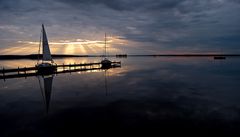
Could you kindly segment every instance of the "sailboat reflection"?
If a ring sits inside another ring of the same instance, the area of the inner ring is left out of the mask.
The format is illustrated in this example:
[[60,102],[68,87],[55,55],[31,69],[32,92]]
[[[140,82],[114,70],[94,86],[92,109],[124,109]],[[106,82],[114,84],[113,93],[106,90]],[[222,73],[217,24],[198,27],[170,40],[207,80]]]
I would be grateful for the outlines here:
[[54,75],[53,74],[51,75],[44,75],[40,77],[40,75],[38,78],[41,92],[43,99],[43,101],[45,105],[47,114],[48,114],[51,100],[52,84]]
[[[38,79],[41,92],[44,104],[46,109],[46,110],[47,115],[50,109],[51,97],[52,91],[53,79],[55,75],[56,74],[52,74],[48,75],[44,75],[38,76]],[[99,70],[99,71],[103,70],[104,72],[104,81],[105,87],[104,85],[105,91],[106,96],[110,95],[109,94],[108,79],[108,70],[114,68],[114,67],[110,68],[107,68]],[[120,66],[115,66],[116,68]]]

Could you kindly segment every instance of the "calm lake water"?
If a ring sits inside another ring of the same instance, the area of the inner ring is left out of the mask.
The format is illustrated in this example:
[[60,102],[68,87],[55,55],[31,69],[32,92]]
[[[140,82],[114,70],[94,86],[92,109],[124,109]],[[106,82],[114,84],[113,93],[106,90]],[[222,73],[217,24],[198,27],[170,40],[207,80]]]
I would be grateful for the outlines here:
[[[217,131],[229,134],[238,132],[240,127],[240,58],[234,57],[229,57],[225,60],[214,60],[210,57],[140,57],[130,57],[128,58],[111,58],[114,60],[123,62],[121,68],[114,68],[107,70],[102,70],[83,72],[76,72],[60,74],[46,77],[31,77],[0,80],[0,137],[21,135],[32,136],[56,136],[80,131],[84,128],[157,128],[160,130],[186,130]],[[29,66],[33,66],[37,62],[33,60],[9,60],[0,62],[1,67],[9,68]],[[65,63],[71,63],[98,62],[101,58],[69,58],[65,59],[57,59],[56,63],[60,64]]]

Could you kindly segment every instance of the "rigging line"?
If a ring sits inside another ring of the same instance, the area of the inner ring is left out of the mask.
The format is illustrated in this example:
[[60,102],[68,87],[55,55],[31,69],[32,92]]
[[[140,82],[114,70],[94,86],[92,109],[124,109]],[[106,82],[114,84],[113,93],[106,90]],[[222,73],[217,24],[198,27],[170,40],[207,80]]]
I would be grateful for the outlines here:
[[42,24],[41,34],[42,32],[41,37],[42,35],[42,41],[41,39],[42,45],[41,43],[42,47],[42,63],[44,63],[43,57],[44,59],[44,53],[45,45],[43,44],[45,44],[44,40],[45,42],[45,37],[44,32],[45,34],[44,26]]
[[39,63],[40,57],[40,53],[41,45],[41,41],[42,37],[41,39],[42,35],[42,29],[41,31],[39,44],[38,55],[38,59],[37,64]]

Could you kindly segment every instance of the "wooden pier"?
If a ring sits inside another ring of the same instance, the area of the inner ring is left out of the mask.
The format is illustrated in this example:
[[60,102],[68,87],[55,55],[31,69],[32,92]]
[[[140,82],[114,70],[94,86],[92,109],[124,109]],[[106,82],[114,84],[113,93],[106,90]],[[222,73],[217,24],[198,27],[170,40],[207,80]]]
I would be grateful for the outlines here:
[[[87,71],[100,70],[105,69],[107,68],[102,68],[102,64],[100,62],[98,63],[85,63],[75,64],[77,63],[69,64],[56,64],[57,69],[58,70],[53,73],[55,74],[65,73],[78,72],[83,71]],[[9,79],[13,78],[28,77],[42,75],[37,72],[38,69],[35,67],[25,67],[21,68],[17,67],[19,68],[8,69],[2,68],[0,71],[0,79]],[[113,61],[110,68],[122,67],[121,66],[121,62],[117,62]]]

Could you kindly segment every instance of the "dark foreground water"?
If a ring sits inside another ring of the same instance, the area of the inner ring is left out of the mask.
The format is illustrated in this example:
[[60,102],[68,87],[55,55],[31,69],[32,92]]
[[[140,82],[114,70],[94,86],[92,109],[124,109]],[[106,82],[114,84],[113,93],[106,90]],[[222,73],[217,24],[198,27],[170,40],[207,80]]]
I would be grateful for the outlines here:
[[[156,58],[148,57],[134,57],[136,58],[118,59],[112,59],[122,61],[122,67],[106,70],[98,71],[80,72],[61,74],[45,77],[34,77],[0,80],[0,137],[9,136],[56,136],[73,134],[77,133],[80,134],[86,129],[106,129],[104,130],[133,129],[140,128],[144,130],[151,129],[157,129],[161,135],[164,132],[179,132],[214,133],[229,135],[238,133],[240,128],[240,58],[228,58],[225,60],[214,60],[208,57],[189,58],[177,57],[160,57]],[[19,66],[31,66],[35,64],[35,61],[29,60],[13,60],[11,61],[0,61],[0,65],[9,68]],[[72,58],[63,60],[56,60],[57,63],[90,62],[101,60],[97,58]]]

